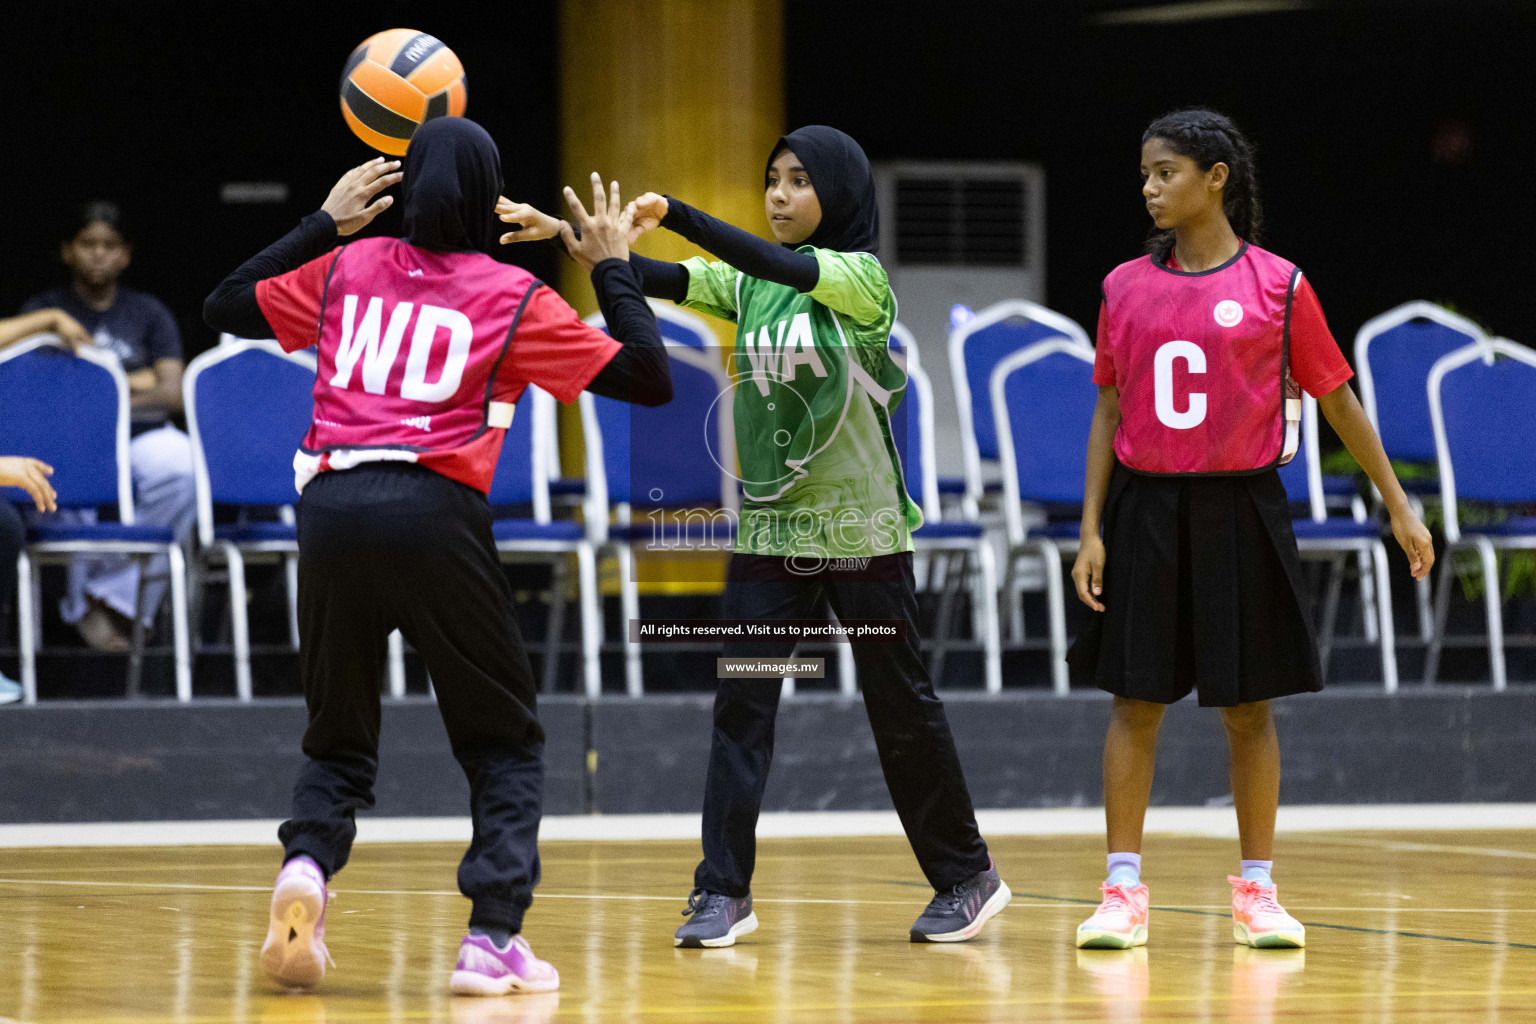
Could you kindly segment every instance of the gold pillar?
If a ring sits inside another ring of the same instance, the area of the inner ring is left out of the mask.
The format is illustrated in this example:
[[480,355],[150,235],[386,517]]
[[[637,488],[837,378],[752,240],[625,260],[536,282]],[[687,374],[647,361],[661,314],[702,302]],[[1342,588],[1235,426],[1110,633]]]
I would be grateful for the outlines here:
[[[562,0],[560,11],[561,65],[562,185],[570,185],[586,204],[590,202],[589,174],[596,169],[607,181],[618,180],[625,202],[647,190],[669,194],[740,227],[768,237],[762,198],[762,173],[770,146],[783,134],[783,0]],[[701,251],[667,230],[655,230],[636,243],[636,251],[657,259],[682,260]],[[597,308],[588,277],[576,264],[564,264],[561,292],[584,316]],[[714,322],[723,345],[729,346],[735,334],[732,324]]]
[[[562,156],[560,184],[572,187],[585,204],[591,201],[590,172],[619,182],[624,202],[650,190],[671,195],[739,227],[769,238],[763,206],[763,171],[770,146],[784,133],[783,0],[560,0],[560,52]],[[713,592],[721,586],[724,557],[669,558],[657,552],[636,552],[641,593]],[[658,228],[638,241],[635,250],[653,258],[679,261],[703,252],[673,233]],[[572,406],[561,409],[561,462],[565,475],[582,474],[582,446],[578,411]],[[598,309],[588,276],[576,263],[563,262],[560,293],[584,316]],[[709,319],[724,351],[734,346],[735,324]],[[614,592],[616,580],[604,566],[604,591]]]

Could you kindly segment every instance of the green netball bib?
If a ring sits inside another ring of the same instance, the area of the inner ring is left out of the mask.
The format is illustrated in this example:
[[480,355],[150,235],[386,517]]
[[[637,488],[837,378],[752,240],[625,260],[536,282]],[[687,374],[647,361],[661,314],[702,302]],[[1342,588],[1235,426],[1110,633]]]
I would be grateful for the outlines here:
[[806,246],[798,250],[815,256],[821,268],[817,287],[810,293],[743,275],[727,264],[696,258],[685,261],[690,277],[686,307],[738,322],[738,332],[731,364],[734,430],[744,499],[736,551],[785,557],[864,558],[912,550],[910,532],[921,524],[921,513],[907,496],[890,421],[905,388],[905,374],[891,359],[887,345],[896,310],[885,270],[871,253],[843,253]]

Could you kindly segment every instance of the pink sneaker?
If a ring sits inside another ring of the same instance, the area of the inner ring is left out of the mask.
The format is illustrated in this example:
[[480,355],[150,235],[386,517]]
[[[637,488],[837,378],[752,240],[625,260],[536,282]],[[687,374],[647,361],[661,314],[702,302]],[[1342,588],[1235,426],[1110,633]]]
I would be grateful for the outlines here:
[[312,987],[323,979],[328,962],[334,966],[324,942],[324,917],[329,895],[323,874],[317,864],[308,856],[298,856],[285,863],[277,878],[271,903],[269,931],[261,952],[262,967],[269,976],[285,986],[304,988]]
[[1126,949],[1146,944],[1148,936],[1149,910],[1149,890],[1145,885],[1127,886],[1105,883],[1101,884],[1103,900],[1092,916],[1078,927],[1076,942],[1077,948],[1108,949]]
[[505,949],[498,949],[487,935],[468,934],[461,944],[459,957],[450,982],[451,991],[457,995],[499,996],[511,993],[539,993],[556,991],[559,986],[558,971],[550,964],[537,958],[521,934],[513,936]]
[[1235,876],[1227,876],[1233,888],[1232,903],[1235,941],[1256,948],[1301,948],[1305,946],[1305,934],[1303,925],[1284,910],[1276,901],[1276,886],[1267,886]]

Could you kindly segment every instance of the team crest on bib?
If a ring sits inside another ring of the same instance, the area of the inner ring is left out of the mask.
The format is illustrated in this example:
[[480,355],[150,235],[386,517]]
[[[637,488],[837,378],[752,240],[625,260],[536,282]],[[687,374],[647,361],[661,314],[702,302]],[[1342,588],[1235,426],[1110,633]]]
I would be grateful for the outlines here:
[[1233,327],[1240,323],[1244,314],[1241,304],[1233,300],[1223,300],[1214,306],[1214,319],[1222,327]]

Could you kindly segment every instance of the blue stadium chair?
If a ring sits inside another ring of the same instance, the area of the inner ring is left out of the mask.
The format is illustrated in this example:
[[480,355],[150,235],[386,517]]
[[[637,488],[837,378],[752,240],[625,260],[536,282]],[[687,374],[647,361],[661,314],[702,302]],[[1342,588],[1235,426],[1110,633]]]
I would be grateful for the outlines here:
[[1350,516],[1329,516],[1330,503],[1319,467],[1318,410],[1316,399],[1304,392],[1300,443],[1292,460],[1278,469],[1290,503],[1307,507],[1309,515],[1291,522],[1301,558],[1324,561],[1331,567],[1325,596],[1321,623],[1318,628],[1321,667],[1325,675],[1335,641],[1338,603],[1346,558],[1353,553],[1358,561],[1364,643],[1380,645],[1383,686],[1388,693],[1397,691],[1398,680],[1388,564],[1380,520],[1368,514],[1364,501],[1356,494],[1349,506]]
[[[612,508],[614,522],[608,528],[608,546],[614,549],[619,567],[623,628],[640,615],[633,549],[730,551],[734,547],[739,500],[732,406],[732,381],[721,366],[717,348],[702,349],[668,342],[674,397],[670,403],[652,409],[583,393],[580,399],[592,508]],[[644,693],[640,647],[625,638],[626,690],[631,697]]]
[[[1469,344],[1487,345],[1488,338],[1478,325],[1437,305],[1416,300],[1396,307],[1366,322],[1357,333],[1354,348],[1363,406],[1390,459],[1428,463],[1438,458],[1425,384],[1433,365],[1444,356]],[[1440,489],[1436,485],[1431,492],[1438,495]]]
[[888,347],[895,362],[905,370],[916,368],[920,369],[920,351],[915,338],[908,329],[898,321],[893,323],[888,343]]
[[[669,302],[655,299],[646,299],[656,319],[660,333],[665,342],[701,350],[720,350],[718,337],[703,318]],[[549,434],[552,447],[549,464],[551,471],[551,495],[557,499],[570,500],[586,493],[586,482],[579,479],[561,479],[557,435]],[[585,318],[585,322],[606,331],[606,321],[600,311]]]
[[[889,344],[894,361],[904,369],[921,369],[920,349],[910,331],[899,321],[893,324]],[[966,479],[963,474],[941,474],[934,478],[941,499],[950,498],[963,501],[967,492]]]
[[980,310],[975,317],[957,326],[948,337],[950,366],[960,420],[966,492],[967,514],[974,516],[987,489],[982,464],[1000,459],[999,433],[995,425],[989,387],[994,367],[1004,358],[1042,340],[1059,338],[1092,351],[1092,343],[1086,332],[1071,319],[1039,305],[1021,300],[1010,300]]
[[555,399],[546,392],[530,385],[516,405],[515,413],[505,435],[489,497],[492,506],[529,505],[532,517],[496,519],[491,526],[496,546],[504,562],[540,561],[551,565],[551,604],[544,650],[543,687],[546,692],[554,690],[563,628],[566,556],[575,554],[577,562],[584,694],[595,698],[601,693],[601,613],[596,566],[596,551],[606,540],[606,509],[590,503],[598,496],[588,489],[585,522],[552,519],[547,459],[552,447],[547,439],[555,424]]
[[1002,685],[995,557],[982,525],[976,521],[942,519],[935,458],[931,382],[913,358],[907,362],[908,384],[905,397],[896,414],[896,438],[903,457],[903,470],[909,494],[922,509],[926,521],[913,535],[915,553],[927,563],[923,579],[932,586],[942,573],[941,598],[935,621],[930,672],[936,686],[941,684],[946,650],[957,645],[947,638],[954,600],[970,574],[970,562],[975,561],[977,581],[971,597],[976,606],[972,628],[984,653],[984,683],[987,693],[999,693]]
[[[1056,694],[1065,695],[1069,689],[1062,559],[1077,552],[1080,519],[1064,519],[1031,526],[1025,519],[1022,502],[1081,506],[1088,438],[1098,393],[1092,379],[1094,351],[1080,342],[1059,337],[1037,342],[1000,359],[992,370],[987,393],[996,419],[1008,544],[1004,591],[1013,600],[1012,575],[1021,556],[1036,555],[1043,561],[1048,609],[1052,683]],[[1012,638],[1019,647],[1032,647],[1023,635]]]
[[[1357,333],[1354,347],[1362,404],[1390,459],[1428,464],[1437,458],[1425,384],[1433,364],[1443,356],[1470,343],[1486,345],[1488,338],[1478,325],[1431,302],[1413,301],[1396,307],[1367,321]],[[1426,577],[1417,587],[1420,640],[1428,644],[1433,633],[1429,594],[1430,582]],[[1403,482],[1417,511],[1422,512],[1422,498],[1438,498],[1440,487],[1435,479],[1410,479]]]
[[[297,538],[293,508],[297,496],[293,458],[312,422],[316,361],[312,352],[288,354],[273,340],[235,340],[204,352],[191,362],[183,379],[183,396],[193,456],[202,565],[216,572],[221,563],[227,573],[237,698],[251,700],[250,646],[245,565],[280,562],[284,566],[291,648],[298,650],[297,589]],[[214,503],[240,507],[236,523],[216,526],[213,511]],[[249,518],[256,509],[276,513],[276,520]]]
[[[1535,637],[1506,638],[1503,632],[1501,586],[1497,570],[1497,551],[1536,548],[1536,517],[1527,514],[1536,497],[1536,426],[1536,351],[1499,337],[1478,344],[1472,344],[1441,357],[1430,370],[1426,387],[1439,466],[1445,525],[1447,569],[1442,570],[1435,600],[1435,629],[1426,664],[1425,682],[1434,682],[1441,650],[1445,646],[1487,642],[1493,688],[1501,691],[1507,686],[1504,647],[1533,645]],[[1483,587],[1487,628],[1485,638],[1445,637],[1450,587],[1456,574],[1448,566],[1454,552],[1464,548],[1476,550]],[[1459,497],[1488,503],[1506,517],[1476,524],[1463,524]]]
[[[75,356],[47,335],[19,343],[0,353],[0,427],[7,453],[37,458],[55,467],[52,480],[59,509],[93,510],[116,505],[119,522],[54,524],[44,521],[29,529],[28,543],[17,559],[19,636],[23,699],[28,704],[36,701],[36,654],[41,645],[41,621],[37,612],[40,565],[65,563],[79,554],[120,554],[141,562],[141,587],[150,560],[162,554],[168,558],[177,700],[191,700],[192,686],[184,555],[170,528],[135,525],[129,456],[129,397],[127,381],[116,356],[88,348]],[[136,693],[144,646],[140,615],[135,614],[128,692]]]

